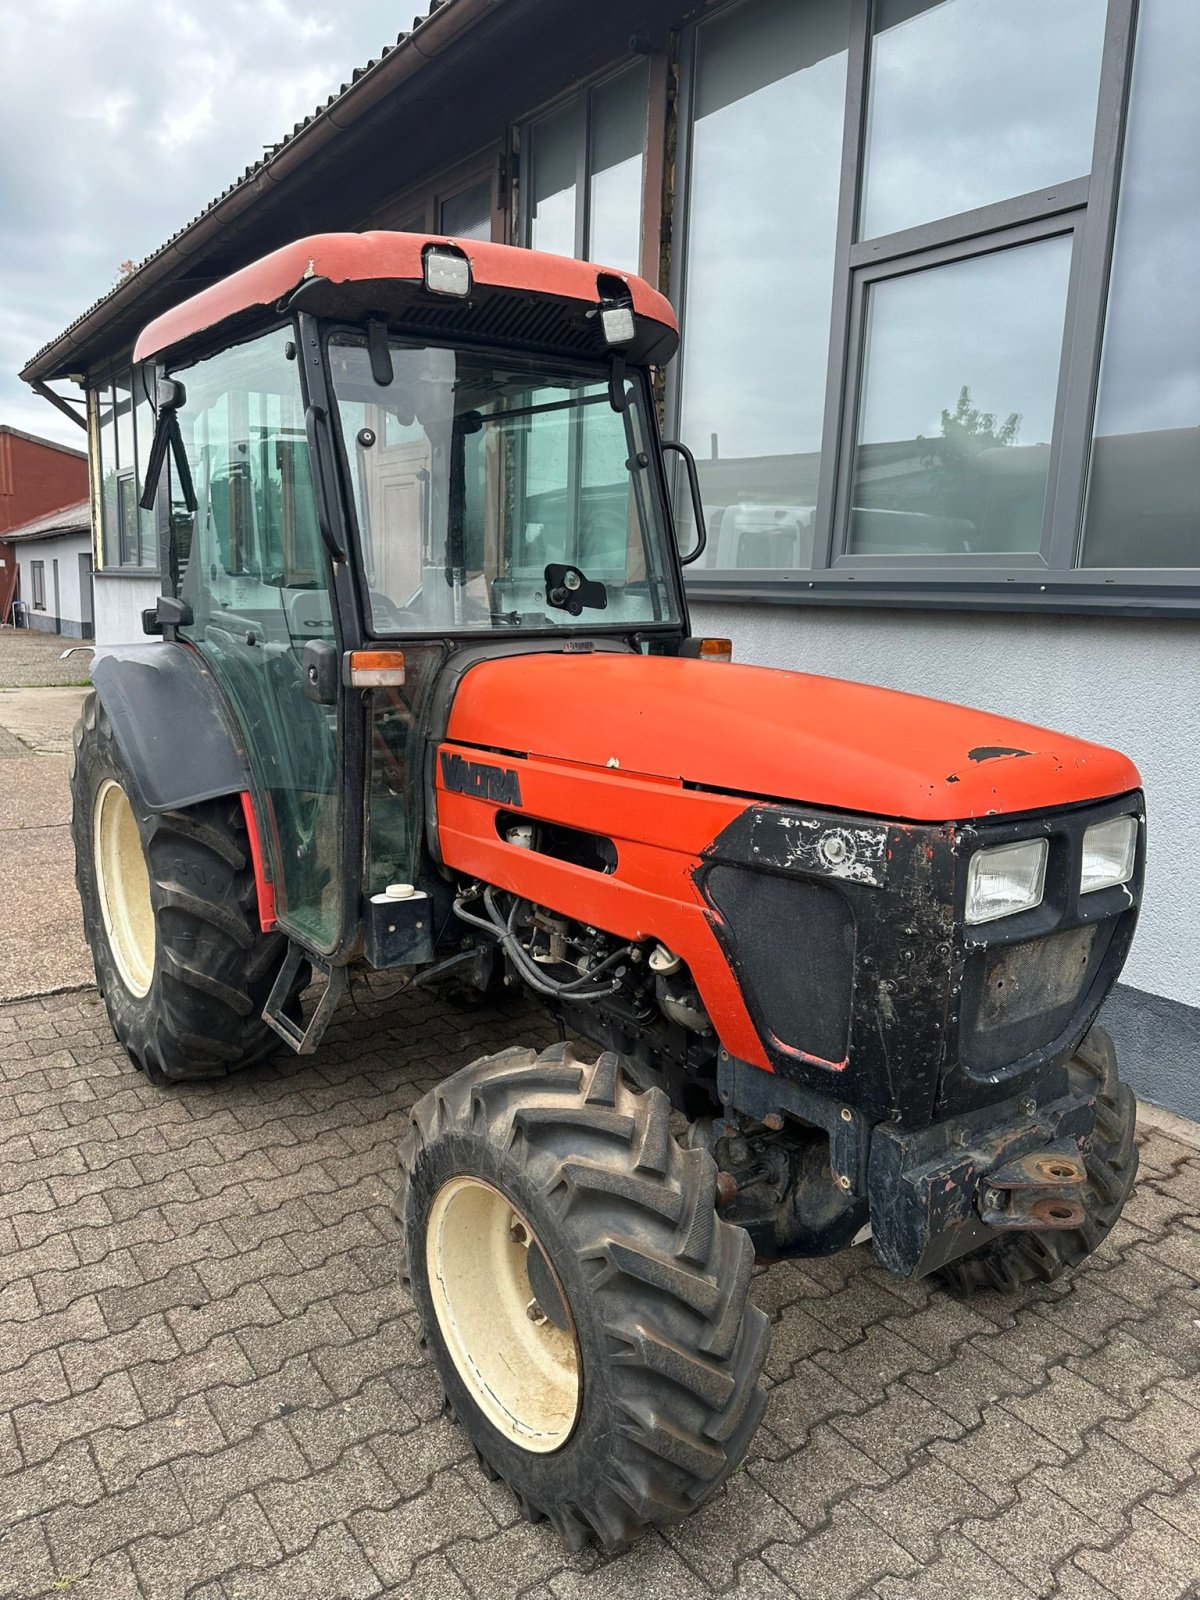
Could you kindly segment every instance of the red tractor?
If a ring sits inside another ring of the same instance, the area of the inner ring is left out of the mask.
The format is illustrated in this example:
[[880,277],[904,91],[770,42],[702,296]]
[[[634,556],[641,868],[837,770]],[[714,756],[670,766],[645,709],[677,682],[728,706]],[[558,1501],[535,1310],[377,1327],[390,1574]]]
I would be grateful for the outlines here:
[[831,1253],[870,1236],[878,1261],[897,1275],[939,1274],[960,1291],[1054,1277],[1091,1253],[1117,1219],[1135,1178],[1134,1102],[1094,1016],[1120,971],[1135,927],[1145,855],[1137,770],[1117,752],[957,706],[829,679],[729,664],[722,642],[691,637],[679,556],[664,450],[682,455],[699,546],[704,539],[695,468],[685,448],[660,440],[651,379],[678,344],[671,306],[645,282],[584,263],[440,237],[374,233],[302,239],[204,291],[146,328],[135,360],[157,364],[157,428],[142,504],[159,508],[162,596],[144,624],[160,641],[101,653],[76,740],[73,826],[87,931],[109,1017],[134,1063],[155,1083],[224,1075],[288,1043],[311,1051],[355,965],[479,991],[532,990],[591,1051],[513,1049],[455,1072],[417,1104],[400,1150],[403,1266],[446,1394],[485,1466],[575,1545],[594,1535],[608,1547],[687,1514],[740,1463],[761,1416],[768,1321],[747,1297],[753,1260]]

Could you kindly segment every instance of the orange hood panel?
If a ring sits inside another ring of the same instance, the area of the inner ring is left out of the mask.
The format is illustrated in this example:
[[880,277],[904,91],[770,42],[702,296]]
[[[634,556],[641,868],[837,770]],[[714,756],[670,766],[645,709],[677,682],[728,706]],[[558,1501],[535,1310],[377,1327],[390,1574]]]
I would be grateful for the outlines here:
[[983,712],[891,690],[782,670],[675,658],[599,652],[590,654],[551,653],[497,658],[469,669],[457,691],[447,731],[450,741],[721,790],[892,819],[937,822],[1044,810],[1121,794],[1141,786],[1138,771],[1128,759],[1111,749]]

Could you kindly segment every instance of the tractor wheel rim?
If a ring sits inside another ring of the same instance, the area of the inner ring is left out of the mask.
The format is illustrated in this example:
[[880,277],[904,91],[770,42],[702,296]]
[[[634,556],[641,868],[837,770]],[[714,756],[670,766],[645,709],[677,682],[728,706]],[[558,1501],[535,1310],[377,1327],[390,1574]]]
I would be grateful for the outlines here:
[[[533,1453],[547,1454],[561,1447],[571,1435],[578,1417],[582,1394],[582,1372],[570,1304],[528,1219],[498,1190],[482,1180],[463,1175],[447,1181],[433,1199],[426,1230],[426,1264],[431,1295],[441,1335],[457,1373],[486,1417],[506,1439]],[[532,1253],[539,1267],[534,1276],[557,1295],[553,1321],[540,1305],[529,1275]]]
[[93,815],[93,844],[101,911],[108,943],[123,984],[136,998],[147,995],[153,978],[155,951],[155,929],[148,870],[138,827],[126,793],[117,781],[106,779],[96,793]]

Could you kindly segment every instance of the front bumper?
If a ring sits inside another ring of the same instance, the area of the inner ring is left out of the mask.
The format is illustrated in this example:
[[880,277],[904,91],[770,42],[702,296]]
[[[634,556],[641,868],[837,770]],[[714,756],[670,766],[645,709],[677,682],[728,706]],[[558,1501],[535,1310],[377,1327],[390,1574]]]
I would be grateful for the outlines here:
[[867,1184],[874,1251],[883,1265],[898,1276],[917,1277],[930,1273],[1014,1227],[1040,1228],[1077,1225],[1083,1219],[1078,1200],[1079,1179],[1095,1122],[1095,1099],[1069,1092],[1063,1072],[1057,1086],[1064,1091],[1041,1105],[1022,1095],[911,1133],[883,1124],[872,1130],[868,1163]]

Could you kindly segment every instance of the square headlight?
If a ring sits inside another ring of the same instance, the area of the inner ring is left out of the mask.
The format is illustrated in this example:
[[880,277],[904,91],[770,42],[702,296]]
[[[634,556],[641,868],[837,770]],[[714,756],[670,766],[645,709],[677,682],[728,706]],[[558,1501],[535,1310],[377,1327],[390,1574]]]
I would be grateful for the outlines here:
[[1036,907],[1043,897],[1048,848],[1046,839],[1040,838],[979,850],[971,858],[968,869],[965,920],[968,925],[977,925]]
[[1080,889],[1082,894],[1126,883],[1132,876],[1135,864],[1138,822],[1132,814],[1112,818],[1089,827],[1084,834]]

